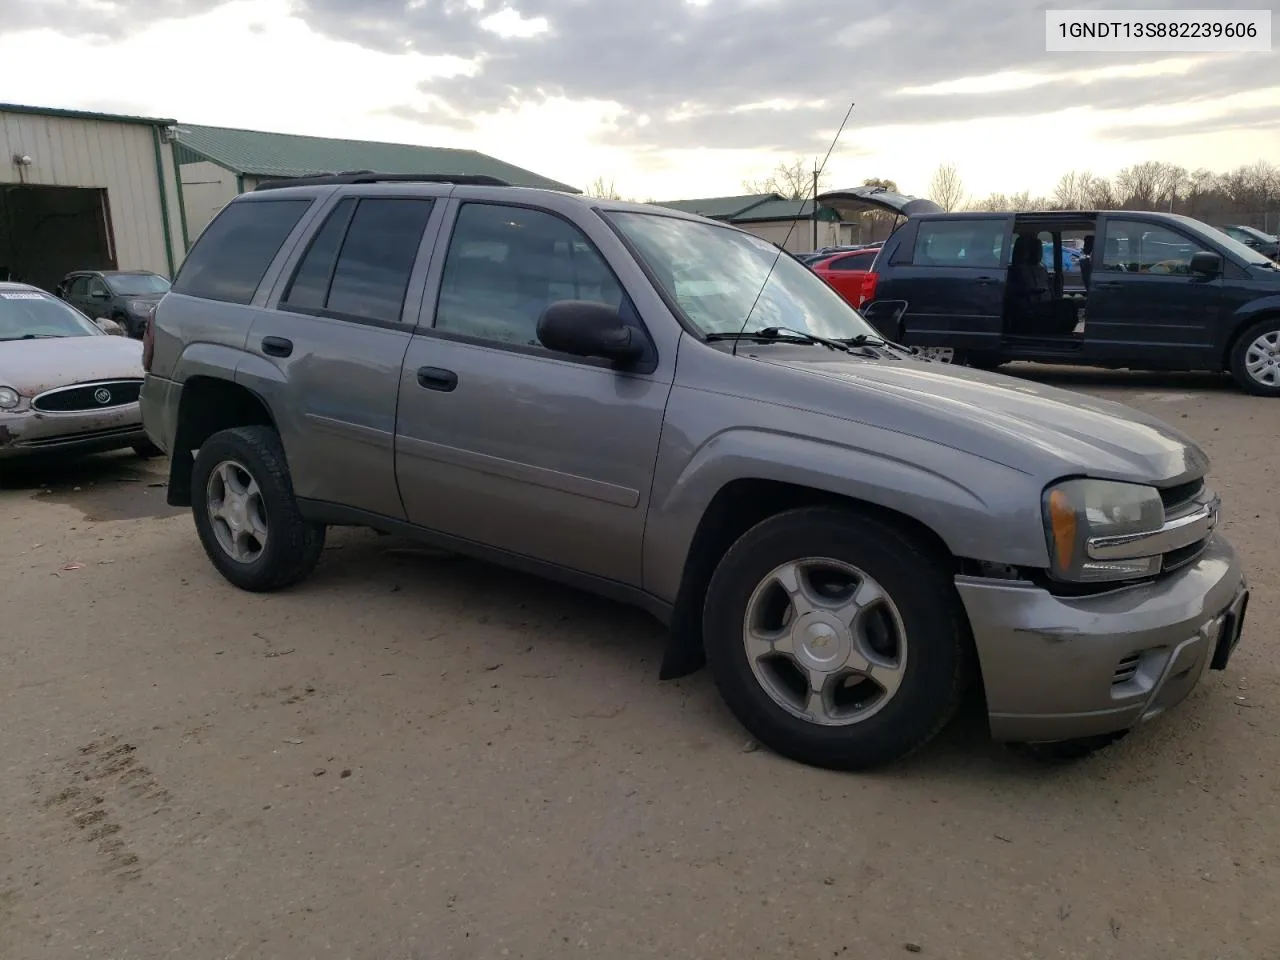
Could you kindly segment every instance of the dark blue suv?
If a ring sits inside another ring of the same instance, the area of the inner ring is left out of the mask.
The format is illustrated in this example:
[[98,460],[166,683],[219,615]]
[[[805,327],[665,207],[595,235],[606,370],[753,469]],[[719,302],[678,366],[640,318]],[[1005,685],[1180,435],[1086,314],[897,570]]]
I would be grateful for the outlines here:
[[[946,212],[932,202],[865,187],[822,194],[818,201],[849,217],[876,207],[905,218],[884,244],[864,287],[868,317],[895,316],[880,332],[936,358],[990,368],[1015,360],[1152,370],[1229,371],[1240,388],[1254,394],[1280,397],[1280,265],[1213,227],[1183,216],[1147,211]],[[876,311],[876,304],[905,303],[905,310]],[[1063,270],[1074,259],[1079,269]]]

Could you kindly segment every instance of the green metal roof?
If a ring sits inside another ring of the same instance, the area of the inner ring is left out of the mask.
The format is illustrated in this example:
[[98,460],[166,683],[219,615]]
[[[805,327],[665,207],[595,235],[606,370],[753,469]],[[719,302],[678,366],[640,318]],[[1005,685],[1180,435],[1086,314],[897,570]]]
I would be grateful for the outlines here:
[[4,103],[0,103],[0,113],[8,113],[55,117],[60,118],[146,125],[156,127],[168,127],[176,124],[175,120],[94,112],[79,110]]
[[178,161],[209,160],[237,174],[270,178],[280,178],[369,169],[380,173],[482,175],[497,177],[513,185],[577,193],[581,190],[472,150],[346,140],[184,124],[177,126]]
[[[810,219],[813,215],[813,202],[809,200],[801,201],[776,198],[754,206],[731,219],[732,223],[743,223],[781,220],[786,221],[797,219]],[[818,212],[818,220],[839,220],[838,214],[832,209],[820,206]]]
[[714,219],[731,220],[738,218],[747,211],[764,203],[782,199],[777,193],[761,194],[656,202],[655,205]]

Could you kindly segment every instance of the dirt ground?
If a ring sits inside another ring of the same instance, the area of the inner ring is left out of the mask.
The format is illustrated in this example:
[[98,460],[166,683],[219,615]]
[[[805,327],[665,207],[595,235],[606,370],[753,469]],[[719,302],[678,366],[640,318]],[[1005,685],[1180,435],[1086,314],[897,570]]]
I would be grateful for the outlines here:
[[187,513],[164,506],[163,466],[120,455],[5,472],[0,492],[0,956],[3,960],[306,958],[889,958],[1153,958],[1257,960],[1280,956],[1280,670],[1274,650],[1280,551],[1275,514],[1280,403],[1243,397],[1218,379],[1057,371],[1051,381],[1123,400],[1184,428],[1211,452],[1230,536],[1244,556],[1254,589],[1245,636],[1228,672],[1215,674],[1179,709],[1079,765],[1047,768],[989,743],[973,710],[916,758],[871,776],[809,770],[755,747],[722,706],[706,672],[664,685],[655,680],[664,635],[641,613],[365,531],[338,531],[315,577],[278,596],[248,596],[221,581],[203,555]]

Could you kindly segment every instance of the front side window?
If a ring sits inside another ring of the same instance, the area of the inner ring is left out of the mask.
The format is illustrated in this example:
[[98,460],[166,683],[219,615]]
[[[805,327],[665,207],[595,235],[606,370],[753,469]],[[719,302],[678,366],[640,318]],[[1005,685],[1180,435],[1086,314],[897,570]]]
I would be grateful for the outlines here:
[[599,252],[575,225],[545,212],[494,204],[466,203],[460,209],[446,256],[435,320],[435,329],[503,344],[537,346],[536,322],[549,304],[563,300],[586,300],[621,308],[625,294]]
[[918,230],[912,263],[918,266],[972,267],[991,268],[1001,266],[1006,223],[1002,220],[967,219],[950,221],[942,220],[926,220],[921,222]]
[[1159,225],[1135,221],[1113,220],[1107,224],[1101,268],[1104,272],[1164,275],[1190,275],[1190,261],[1195,253],[1205,252],[1205,247],[1182,234]]
[[99,328],[61,300],[40,291],[0,290],[0,341],[91,336],[104,334]]
[[202,233],[185,260],[173,285],[174,292],[210,300],[241,304],[249,304],[272,261],[311,203],[310,199],[232,201],[225,207]]
[[766,241],[732,228],[660,214],[612,212],[605,215],[633,245],[661,288],[691,324],[705,335],[747,333],[777,327],[837,340],[878,334],[842,297],[808,268]]

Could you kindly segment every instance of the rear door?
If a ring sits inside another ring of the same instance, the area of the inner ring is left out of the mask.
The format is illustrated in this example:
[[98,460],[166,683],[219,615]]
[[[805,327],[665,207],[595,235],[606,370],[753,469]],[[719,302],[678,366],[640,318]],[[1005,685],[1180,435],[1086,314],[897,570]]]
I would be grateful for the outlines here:
[[1121,216],[1106,217],[1101,228],[1101,241],[1095,248],[1094,263],[1086,310],[1085,356],[1098,361],[1133,361],[1135,366],[1193,366],[1220,361],[1214,343],[1223,307],[1223,279],[1191,275],[1189,267],[1192,254],[1203,251],[1214,252],[1202,242],[1168,224]]
[[988,217],[922,218],[903,230],[914,228],[914,236],[906,234],[889,256],[887,265],[880,267],[876,300],[906,301],[903,325],[903,339],[907,345],[950,347],[969,351],[993,353],[999,351],[1003,332],[1003,312],[1006,270],[1012,230],[1012,216],[997,215]]
[[[439,206],[434,198],[400,192],[389,195],[365,194],[335,197],[299,257],[283,275],[272,304],[256,317],[245,348],[273,366],[282,384],[273,403],[297,496],[401,520],[405,516],[395,481],[394,432],[399,374],[412,329],[427,262],[420,252],[431,248]],[[406,299],[415,304],[406,317]]]

